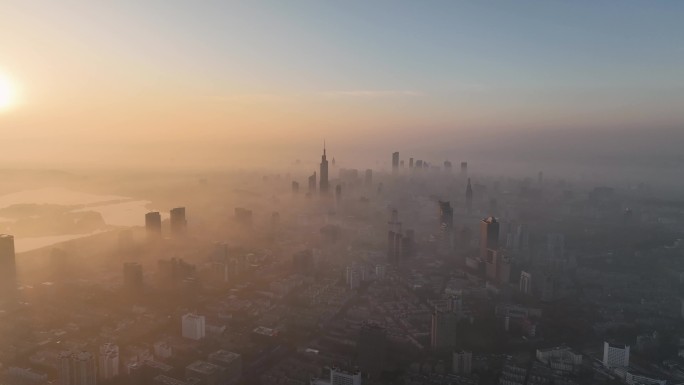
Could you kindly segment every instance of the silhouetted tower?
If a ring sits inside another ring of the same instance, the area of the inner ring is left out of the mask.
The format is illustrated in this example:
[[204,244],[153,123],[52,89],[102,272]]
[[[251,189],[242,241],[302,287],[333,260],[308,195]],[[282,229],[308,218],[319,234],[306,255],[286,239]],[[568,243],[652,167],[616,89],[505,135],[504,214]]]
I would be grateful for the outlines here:
[[395,173],[398,171],[399,165],[399,152],[394,152],[392,155],[392,172]]
[[488,251],[496,252],[499,248],[499,221],[494,217],[489,217],[482,220],[480,226],[480,259],[487,261]]
[[385,328],[375,323],[364,323],[359,332],[359,338],[357,346],[358,356],[358,363],[362,371],[372,377],[377,377],[382,373],[385,363],[387,352],[387,338]]
[[0,295],[6,296],[13,294],[17,284],[16,277],[15,247],[14,242],[14,238],[12,235],[0,234],[0,289],[1,287]]
[[312,194],[315,193],[316,190],[317,178],[316,172],[315,172],[310,176],[308,178],[308,192]]
[[372,185],[373,175],[372,169],[366,169],[365,174],[365,184],[366,186],[370,186]]
[[320,194],[325,194],[329,191],[328,168],[328,163],[326,155],[325,141],[324,144],[323,154],[321,158],[320,169]]
[[468,175],[468,163],[464,161],[465,162],[461,162],[460,167],[461,178],[465,179]]
[[409,158],[409,167],[411,170],[414,166],[414,160],[411,156],[411,158]]
[[143,275],[142,264],[135,262],[126,262],[123,266],[123,276],[124,286],[127,290],[134,291],[138,291],[142,289],[143,285]]
[[448,201],[444,202],[445,201],[439,201],[440,215],[440,225],[443,231],[449,230],[453,228],[453,209]]
[[148,237],[153,238],[157,238],[161,236],[161,216],[159,212],[148,212],[145,216],[145,226]]
[[185,207],[178,207],[170,210],[170,221],[171,231],[174,235],[183,234],[185,231],[187,226],[186,213]]
[[342,186],[338,184],[337,186],[336,184],[335,195],[335,196],[337,204],[338,204],[341,202],[342,196]]
[[469,177],[468,180],[466,190],[466,211],[469,215],[470,214],[472,209],[473,195],[473,191],[470,179]]
[[292,181],[291,188],[293,193],[295,194],[299,192],[299,183],[296,181]]

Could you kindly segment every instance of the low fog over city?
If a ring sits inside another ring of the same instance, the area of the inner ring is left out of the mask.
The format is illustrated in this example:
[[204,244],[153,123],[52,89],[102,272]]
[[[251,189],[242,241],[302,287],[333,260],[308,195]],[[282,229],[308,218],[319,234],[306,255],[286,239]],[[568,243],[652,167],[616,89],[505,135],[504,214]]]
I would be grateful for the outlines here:
[[384,2],[248,1],[223,2],[57,2],[9,0],[0,6],[0,385],[652,385],[684,385],[684,114],[680,105],[684,97],[683,4],[671,2]]

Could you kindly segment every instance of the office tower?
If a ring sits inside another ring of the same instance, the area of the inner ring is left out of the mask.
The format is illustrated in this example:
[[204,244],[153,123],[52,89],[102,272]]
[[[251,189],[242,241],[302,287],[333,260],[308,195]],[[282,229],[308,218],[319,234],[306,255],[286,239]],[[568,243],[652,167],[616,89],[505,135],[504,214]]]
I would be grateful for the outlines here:
[[58,359],[59,381],[59,385],[97,385],[97,380],[96,375],[97,371],[95,358],[91,353],[84,351],[76,353],[66,351],[59,354]]
[[189,313],[182,316],[182,337],[194,340],[199,340],[205,338],[205,317],[197,314]]
[[603,365],[609,368],[624,367],[629,367],[630,349],[630,345],[620,345],[612,344],[608,342],[604,342],[603,357]]
[[335,194],[336,202],[339,204],[341,202],[342,196],[342,186],[338,184],[335,189]]
[[373,174],[372,169],[366,169],[365,171],[365,175],[364,184],[367,186],[371,186],[373,181]]
[[183,234],[185,231],[187,226],[186,213],[185,207],[179,207],[171,209],[170,214],[170,220],[171,232],[175,235]]
[[452,169],[452,164],[451,162],[447,160],[448,161],[444,161],[444,170],[447,172],[451,173]]
[[452,359],[452,373],[456,374],[460,374],[467,375],[471,374],[472,368],[472,352],[468,351],[459,351],[457,352],[453,352]]
[[353,264],[346,267],[346,282],[350,290],[353,290],[359,287],[362,280],[362,273],[360,268]]
[[119,347],[112,343],[107,343],[100,346],[99,353],[99,370],[98,374],[100,379],[106,381],[110,380],[119,375]]
[[0,234],[0,290],[1,294],[12,296],[16,288],[17,281],[16,278],[16,265],[14,239],[13,235]]
[[443,231],[447,231],[453,229],[453,209],[448,201],[438,201],[440,212],[440,226]]
[[358,364],[362,372],[368,374],[372,377],[378,376],[382,373],[385,363],[387,351],[387,340],[385,328],[375,323],[369,322],[365,322],[362,326],[359,332],[359,336],[357,346],[357,350]]
[[123,276],[124,286],[127,290],[134,291],[138,291],[142,289],[143,285],[143,275],[142,264],[135,262],[128,262],[123,264]]
[[148,212],[145,216],[145,226],[148,237],[153,237],[157,238],[161,236],[161,216],[159,212]]
[[423,161],[421,160],[416,160],[414,167],[419,170],[423,168]]
[[330,372],[330,385],[362,385],[362,377],[361,372],[357,370],[353,371],[344,370],[339,368],[333,367]]
[[499,248],[499,224],[498,220],[494,217],[489,217],[482,220],[480,224],[480,259],[487,261],[488,250],[497,251]]
[[464,161],[465,162],[461,162],[460,167],[460,171],[461,177],[464,181],[466,177],[467,179],[468,173],[468,163]]
[[323,154],[321,158],[320,169],[320,193],[325,194],[329,191],[328,168],[328,160],[327,162],[325,143],[324,144],[324,149]]
[[222,368],[221,381],[223,384],[236,382],[242,376],[242,357],[240,354],[224,350],[219,350],[212,353],[208,356],[208,361]]
[[392,155],[392,172],[395,173],[398,171],[399,165],[399,152],[394,152]]
[[512,231],[508,234],[506,243],[506,247],[517,252],[525,253],[529,251],[530,244],[529,243],[530,234],[529,233],[529,226],[526,224],[519,224],[514,226]]
[[308,177],[308,191],[311,195],[312,194],[316,192],[317,176],[315,171],[311,176]]
[[473,196],[473,191],[470,178],[467,179],[466,196],[466,211],[469,215],[470,214],[472,210]]
[[296,181],[292,181],[291,185],[292,193],[296,194],[297,193],[299,192],[299,183]]
[[431,346],[433,350],[440,350],[453,349],[456,344],[456,335],[458,318],[456,314],[450,311],[436,310],[432,313],[431,334]]
[[524,294],[530,295],[532,292],[532,274],[528,272],[524,271],[521,271],[519,286],[520,292]]
[[414,158],[410,157],[412,158],[409,158],[409,167],[411,170],[414,166]]

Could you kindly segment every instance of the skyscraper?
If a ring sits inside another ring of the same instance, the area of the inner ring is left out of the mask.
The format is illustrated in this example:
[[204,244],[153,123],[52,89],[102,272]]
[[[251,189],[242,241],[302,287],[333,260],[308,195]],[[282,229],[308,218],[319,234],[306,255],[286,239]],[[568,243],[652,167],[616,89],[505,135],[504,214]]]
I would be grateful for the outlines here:
[[440,210],[440,225],[443,231],[447,231],[453,228],[453,209],[448,201],[438,201]]
[[0,234],[0,286],[2,289],[1,293],[12,293],[16,288],[16,268],[15,255],[14,238],[12,235]]
[[409,168],[411,168],[411,170],[414,166],[414,158],[410,157],[412,158],[409,158]]
[[170,214],[170,218],[171,232],[174,234],[181,234],[185,232],[187,226],[186,213],[185,207],[179,207],[171,209]]
[[315,172],[310,176],[308,178],[308,191],[311,195],[312,194],[316,191],[317,177],[316,172]]
[[86,351],[75,353],[67,351],[60,353],[58,358],[59,380],[60,385],[97,385],[97,380],[96,376],[97,370],[95,357],[90,353]]
[[435,310],[432,315],[431,334],[431,345],[432,349],[437,350],[453,349],[456,344],[456,337],[458,317],[455,313],[449,311]]
[[399,152],[394,152],[392,155],[392,172],[395,173],[398,171],[399,165]]
[[299,192],[299,183],[296,181],[292,181],[291,188],[293,193],[295,194]]
[[464,161],[465,162],[461,162],[460,167],[461,178],[465,179],[466,177],[467,179],[468,171],[468,163]]
[[99,378],[106,381],[110,380],[119,375],[119,347],[112,343],[106,343],[100,346],[99,355]]
[[328,160],[327,162],[325,143],[324,144],[323,154],[321,158],[320,169],[320,194],[327,194],[329,189],[328,170]]
[[468,178],[467,186],[466,191],[466,211],[469,215],[470,214],[472,209],[473,193],[470,178]]
[[499,247],[499,224],[498,220],[494,217],[489,217],[482,220],[480,226],[480,259],[487,261],[488,250],[496,252]]
[[373,174],[372,169],[366,169],[365,174],[365,178],[364,182],[366,186],[371,186],[373,181]]
[[387,343],[386,330],[378,324],[369,322],[363,324],[359,332],[359,338],[357,346],[357,351],[358,363],[362,371],[374,377],[380,375],[383,369],[387,352]]
[[205,317],[197,314],[189,313],[182,316],[182,337],[194,340],[199,340],[205,338]]
[[145,216],[145,226],[148,237],[152,238],[153,237],[157,238],[161,236],[161,216],[159,212],[148,212]]

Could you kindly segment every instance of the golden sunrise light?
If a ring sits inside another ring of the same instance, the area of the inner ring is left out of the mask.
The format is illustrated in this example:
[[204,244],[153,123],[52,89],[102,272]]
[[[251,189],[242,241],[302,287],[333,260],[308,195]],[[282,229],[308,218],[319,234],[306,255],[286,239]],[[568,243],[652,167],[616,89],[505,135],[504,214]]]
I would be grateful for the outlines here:
[[9,76],[2,72],[0,72],[0,112],[8,109],[15,105],[17,101],[17,96],[16,87],[11,80]]

